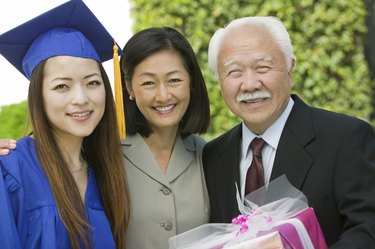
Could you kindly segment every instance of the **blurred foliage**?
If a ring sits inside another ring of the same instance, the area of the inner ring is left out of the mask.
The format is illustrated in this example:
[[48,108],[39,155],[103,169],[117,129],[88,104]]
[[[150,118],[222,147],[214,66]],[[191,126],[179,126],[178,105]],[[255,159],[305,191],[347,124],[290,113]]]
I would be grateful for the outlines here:
[[[364,56],[364,42],[367,31],[365,24],[366,9],[362,0],[342,0],[338,1],[324,0],[231,0],[129,0],[132,7],[131,11],[134,32],[153,26],[170,26],[179,30],[187,37],[196,53],[203,73],[205,77],[210,97],[212,121],[209,132],[204,137],[209,140],[236,125],[240,121],[227,108],[222,97],[219,84],[208,68],[207,61],[207,53],[209,40],[218,27],[222,27],[231,20],[236,18],[253,15],[271,15],[279,17],[290,33],[297,59],[297,65],[293,74],[294,86],[294,91],[309,104],[331,110],[348,114],[369,121],[375,125],[375,120],[369,120],[370,115],[373,111],[371,105],[374,84],[370,79],[369,69]],[[7,137],[18,138],[26,133],[26,102],[21,104],[2,107],[0,113],[0,137]]]
[[364,20],[366,15],[365,7],[362,0],[343,0],[339,1],[323,0],[234,0],[230,1],[226,0],[129,0],[132,6],[133,32],[152,26],[170,26],[179,30],[187,37],[196,53],[206,81],[210,97],[212,121],[209,133],[203,137],[209,140],[234,126],[239,120],[230,113],[223,100],[218,82],[208,68],[207,61],[207,51],[210,38],[215,31],[233,19],[246,16],[257,15],[272,15],[278,17],[283,22],[290,34],[294,47],[294,51],[297,58],[297,66],[293,74],[294,86],[294,91],[309,104],[331,110],[348,114],[368,121],[372,110],[371,104],[373,83],[370,79],[368,66],[365,60],[363,45],[367,31]]
[[25,101],[18,104],[8,105],[10,106],[4,106],[0,107],[0,138],[9,138],[18,139],[28,134],[30,130],[27,129],[28,125],[27,102]]

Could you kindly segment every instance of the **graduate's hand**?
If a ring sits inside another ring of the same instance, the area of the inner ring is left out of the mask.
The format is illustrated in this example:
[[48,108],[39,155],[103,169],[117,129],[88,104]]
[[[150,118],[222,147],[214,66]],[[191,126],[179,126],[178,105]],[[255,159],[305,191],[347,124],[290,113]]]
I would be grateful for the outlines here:
[[15,149],[16,147],[16,140],[10,139],[0,139],[0,156],[4,156],[9,154],[9,150]]

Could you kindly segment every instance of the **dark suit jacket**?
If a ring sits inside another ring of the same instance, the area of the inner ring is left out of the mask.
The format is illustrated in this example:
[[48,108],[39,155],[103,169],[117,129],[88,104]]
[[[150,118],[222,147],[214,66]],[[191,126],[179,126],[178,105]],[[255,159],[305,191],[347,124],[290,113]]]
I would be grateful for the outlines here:
[[[375,248],[375,133],[373,128],[365,122],[348,116],[310,107],[304,103],[297,96],[292,95],[295,103],[283,130],[277,150],[270,180],[285,174],[292,185],[301,190],[307,196],[310,206],[314,208],[328,245],[334,248]],[[241,124],[207,144],[203,153],[203,159],[206,181],[209,193],[211,212],[211,222],[230,222],[233,217],[239,214],[236,199],[235,181],[239,183],[240,144],[242,135]]]

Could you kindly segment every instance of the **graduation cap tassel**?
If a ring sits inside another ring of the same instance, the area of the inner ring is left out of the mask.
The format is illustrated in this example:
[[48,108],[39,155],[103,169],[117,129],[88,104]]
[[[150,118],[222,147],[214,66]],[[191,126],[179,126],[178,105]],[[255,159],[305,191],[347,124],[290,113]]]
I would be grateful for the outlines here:
[[114,75],[115,101],[116,110],[118,127],[119,129],[120,139],[125,140],[126,135],[125,120],[122,89],[121,74],[120,67],[118,57],[118,48],[116,43],[115,41],[113,48]]

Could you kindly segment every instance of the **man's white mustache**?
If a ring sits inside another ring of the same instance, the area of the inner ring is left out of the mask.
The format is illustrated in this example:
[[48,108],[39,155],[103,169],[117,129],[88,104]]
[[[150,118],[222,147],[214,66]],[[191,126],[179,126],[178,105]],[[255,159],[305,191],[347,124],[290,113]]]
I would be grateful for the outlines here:
[[271,93],[270,92],[262,91],[256,91],[258,92],[254,92],[250,93],[248,92],[244,93],[240,93],[237,97],[236,100],[237,102],[246,101],[252,101],[254,100],[266,98],[270,98],[271,97]]

